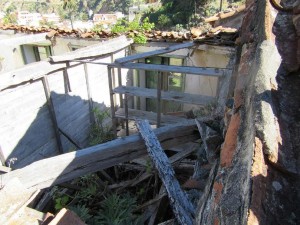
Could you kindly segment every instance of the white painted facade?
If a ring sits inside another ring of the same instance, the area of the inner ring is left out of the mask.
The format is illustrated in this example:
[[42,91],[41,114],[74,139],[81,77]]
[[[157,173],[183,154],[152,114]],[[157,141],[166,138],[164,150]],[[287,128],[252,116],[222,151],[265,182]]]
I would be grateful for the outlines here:
[[[190,49],[183,49],[170,53],[164,55],[165,57],[176,58],[180,58],[184,59],[186,66],[207,67],[220,68],[227,68],[230,58],[234,54],[235,50],[234,48],[228,47],[205,45],[200,45],[199,47]],[[185,74],[185,78],[184,93],[203,95],[208,96],[217,97],[218,93],[219,82],[219,78],[203,76],[196,75],[190,74]],[[135,45],[133,49],[134,49],[134,53],[139,53],[152,51],[168,47],[171,43],[158,43],[153,42],[145,45]],[[187,111],[191,109],[197,109],[198,106],[188,104],[184,104],[183,110]],[[140,70],[140,74],[142,82],[146,82],[144,77],[145,72]],[[143,107],[141,108],[145,110],[145,103],[142,103]]]

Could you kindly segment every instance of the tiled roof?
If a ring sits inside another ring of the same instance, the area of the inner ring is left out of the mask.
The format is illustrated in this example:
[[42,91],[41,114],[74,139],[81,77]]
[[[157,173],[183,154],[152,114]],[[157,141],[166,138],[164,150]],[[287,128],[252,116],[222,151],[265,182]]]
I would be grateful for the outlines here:
[[[143,33],[147,37],[148,41],[164,41],[177,42],[188,41],[207,42],[211,41],[215,44],[219,44],[228,45],[234,44],[235,40],[237,36],[237,29],[231,28],[220,27],[212,28],[208,31],[201,28],[193,28],[187,32],[163,31],[156,31],[158,30]],[[103,39],[116,37],[124,34],[122,33],[113,33],[107,30],[103,30],[98,32],[94,32],[90,31],[86,32],[78,29],[76,30],[44,27],[36,27],[13,25],[0,25],[0,29],[5,30],[15,30],[16,32],[32,34],[39,33],[47,33],[47,38],[51,38],[55,36],[62,37],[86,38]],[[140,33],[137,31],[130,31],[125,34],[129,37],[133,37]]]
[[246,9],[246,6],[244,5],[242,5],[228,12],[224,12],[218,13],[211,17],[205,19],[205,22],[209,23],[228,18],[236,15],[242,12]]

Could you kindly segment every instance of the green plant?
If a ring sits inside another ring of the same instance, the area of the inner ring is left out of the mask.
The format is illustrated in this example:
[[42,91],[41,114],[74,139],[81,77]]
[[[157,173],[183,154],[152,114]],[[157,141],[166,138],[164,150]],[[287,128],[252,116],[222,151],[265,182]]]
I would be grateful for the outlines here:
[[147,159],[146,164],[146,171],[147,173],[151,173],[152,171],[152,163],[150,159]]
[[158,18],[158,22],[157,22],[160,28],[166,28],[172,25],[172,21],[167,15],[163,14],[161,14]]
[[137,31],[141,30],[140,23],[139,25],[139,21],[136,17],[136,19],[129,23],[128,24],[127,30],[133,30]]
[[144,34],[140,33],[138,33],[135,37],[134,35],[133,41],[134,39],[134,43],[143,44],[147,43],[147,38]]
[[90,134],[90,140],[89,142],[90,146],[106,142],[113,139],[114,137],[111,131],[110,130],[109,126],[105,125],[105,120],[110,117],[109,116],[108,110],[105,110],[101,111],[97,108],[94,108],[93,113],[94,111],[95,120],[95,124],[92,126]]
[[207,116],[213,114],[216,108],[217,104],[217,102],[212,102],[208,104],[195,110],[194,109],[194,114],[196,117],[200,117]]
[[54,22],[50,21],[50,22],[44,19],[39,22],[41,27],[42,26],[54,27]]
[[59,210],[67,206],[67,202],[68,203],[70,199],[69,196],[65,195],[63,195],[63,196],[55,198],[55,206],[54,206],[56,210]]
[[81,189],[81,190],[77,192],[76,191],[75,197],[74,197],[78,203],[78,204],[83,205],[89,204],[91,202],[96,198],[101,196],[102,194],[102,192],[98,190],[100,190],[99,184],[97,181],[100,179],[96,173],[91,174],[80,177],[76,182],[76,185],[82,188]]
[[75,205],[77,206],[73,206],[68,209],[72,210],[75,213],[86,223],[93,217],[90,213],[90,210],[84,205]]
[[184,30],[183,24],[176,24],[174,29],[176,30],[174,31],[180,32]]
[[102,31],[103,29],[103,25],[101,24],[96,24],[96,26],[95,24],[91,30],[93,32],[98,33]]
[[15,12],[13,12],[17,9],[16,8],[14,5],[10,5],[5,11],[5,14],[2,20],[3,24],[16,24],[17,22],[17,16]]
[[71,199],[69,195],[65,194],[65,190],[64,189],[57,186],[55,186],[51,189],[51,193],[50,194],[54,202],[54,207],[56,211],[58,211],[63,208],[67,206]]
[[127,31],[127,28],[126,28],[128,24],[126,20],[124,19],[119,19],[116,24],[111,27],[111,32],[114,33],[123,33]]
[[150,31],[154,29],[155,28],[155,24],[150,22],[149,17],[146,17],[143,21],[141,25],[142,30],[145,31],[149,32]]
[[147,42],[147,38],[144,33],[144,32],[148,32],[154,29],[155,25],[154,23],[150,23],[149,20],[149,18],[145,18],[142,22],[142,23],[139,22],[140,18],[140,16],[136,16],[136,18],[131,22],[127,22],[127,21],[123,19],[118,21],[111,29],[111,32],[114,33],[124,33],[128,31],[137,31],[137,33],[135,35],[131,34],[129,34],[133,39],[135,43],[144,44]]
[[107,197],[101,204],[101,210],[98,215],[98,218],[99,224],[120,225],[129,225],[140,224],[140,218],[132,212],[137,208],[136,198],[134,198],[127,194],[122,196],[119,196],[115,194],[112,194]]

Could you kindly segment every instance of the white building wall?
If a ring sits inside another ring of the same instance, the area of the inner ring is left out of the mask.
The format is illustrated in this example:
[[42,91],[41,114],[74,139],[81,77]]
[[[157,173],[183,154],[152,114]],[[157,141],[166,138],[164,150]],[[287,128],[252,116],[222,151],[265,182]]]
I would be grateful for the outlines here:
[[5,34],[0,36],[0,47],[1,45],[0,58],[1,66],[0,75],[4,72],[10,71],[14,69],[20,68],[25,65],[24,59],[23,58],[23,54],[20,46],[23,45],[33,43],[43,42],[43,43],[47,42],[51,45],[51,42],[46,40],[46,33],[41,33],[43,34],[21,35],[12,34],[6,35]]
[[[192,49],[182,49],[171,53],[165,54],[165,56],[176,57],[184,57],[186,60],[187,66],[205,67],[222,68],[226,68],[230,58],[234,51],[234,48],[217,46],[201,45],[196,50]],[[186,74],[185,87],[185,93],[196,94],[216,97],[218,93],[218,86],[219,80],[218,78],[196,75],[190,74]],[[145,45],[136,45],[133,50],[137,53],[152,51],[164,48],[169,46],[171,44],[165,43],[149,43]],[[200,106],[185,104],[183,110],[187,111],[191,109],[196,109]]]

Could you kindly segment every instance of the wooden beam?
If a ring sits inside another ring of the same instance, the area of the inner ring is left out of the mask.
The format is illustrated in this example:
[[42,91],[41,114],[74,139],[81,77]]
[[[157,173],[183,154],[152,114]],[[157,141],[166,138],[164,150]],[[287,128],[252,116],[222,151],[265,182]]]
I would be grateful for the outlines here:
[[[157,122],[157,113],[139,110],[132,109],[128,109],[128,118],[132,120],[139,119],[147,119],[153,123],[154,124],[158,123]],[[168,115],[161,115],[161,125],[181,123],[189,120],[185,118]],[[116,117],[126,119],[125,113],[125,109],[123,108],[119,108],[116,112]]]
[[134,61],[140,59],[149,57],[163,54],[175,51],[181,49],[185,48],[189,48],[195,45],[193,42],[187,42],[189,43],[177,44],[179,45],[169,46],[169,47],[157,50],[146,52],[132,55],[118,59],[115,60],[115,62],[121,64]]
[[200,75],[204,76],[221,77],[226,69],[210,68],[197,67],[185,66],[180,66],[160,65],[154,64],[134,63],[126,63],[121,65],[124,68],[142,70],[155,71],[168,72],[172,72],[190,74]]
[[9,182],[2,188],[1,186],[0,193],[0,203],[1,201],[0,208],[0,224],[7,225],[10,221],[13,216],[20,210],[28,205],[29,198],[30,200],[32,196],[35,196],[34,191],[27,190],[21,182],[16,178],[9,180]]
[[116,128],[117,124],[116,124],[115,109],[114,97],[113,88],[112,70],[112,68],[108,66],[107,68],[108,72],[108,82],[109,86],[110,102],[111,106],[110,107],[111,111],[112,125],[112,129],[114,133],[115,137],[117,137],[117,133]]
[[164,152],[156,136],[152,130],[148,121],[144,120],[145,121],[137,121],[137,126],[144,140],[147,147],[147,150],[150,156],[151,157],[161,179],[167,191],[170,201],[170,205],[172,206],[174,214],[180,224],[193,225],[193,219],[195,215],[195,211],[194,207],[188,198],[187,193],[183,192],[178,181],[175,176],[175,172],[167,156]]
[[84,63],[84,67],[85,77],[87,92],[89,104],[90,117],[90,121],[92,125],[95,121],[93,110],[93,102],[91,89],[90,85],[90,81],[89,77],[88,68],[86,63]]
[[162,78],[162,74],[159,70],[157,80],[157,127],[160,127],[161,125],[161,105],[162,103],[161,98],[162,86],[163,80],[162,82],[163,76]]
[[[217,99],[215,97],[200,95],[186,93],[162,91],[161,94],[161,98],[164,100],[173,101],[198,105],[206,105]],[[130,86],[120,86],[114,89],[115,94],[116,93],[120,93],[129,95],[134,96],[144,97],[147,98],[156,99],[157,97],[157,91],[154,89],[143,88]]]
[[115,52],[128,46],[134,42],[130,39],[128,39],[124,36],[120,36],[120,37],[112,39],[108,41],[101,42],[98,44],[93,45],[70,52],[67,53],[62,55],[54,56],[50,57],[50,61],[54,63],[62,62],[79,59],[89,58],[104,55]]
[[[21,182],[27,189],[34,190],[45,188],[71,180],[80,176],[114,166],[120,163],[127,162],[146,155],[145,145],[139,134],[117,139],[103,144],[76,151],[37,161],[23,168],[12,171],[1,176],[2,184],[5,185],[14,178],[19,178]],[[200,137],[197,131],[195,134],[196,126],[194,120],[186,123],[163,127],[154,131],[160,141],[165,148],[168,148],[189,141],[196,140]]]
[[44,61],[39,61],[41,62],[31,63],[19,69],[18,69],[8,72],[1,74],[1,76],[0,91],[1,91],[13,86],[17,86],[19,84],[26,82],[32,82],[40,79],[45,75],[51,72],[57,70],[62,69],[66,66],[62,65],[52,65],[48,62]]
[[60,136],[59,128],[58,126],[56,114],[54,109],[54,105],[52,101],[49,85],[48,80],[46,76],[45,75],[42,79],[42,82],[46,98],[48,107],[52,122],[57,144],[58,149],[58,153],[61,154],[63,153],[63,148]]

